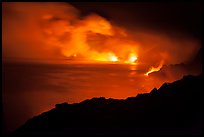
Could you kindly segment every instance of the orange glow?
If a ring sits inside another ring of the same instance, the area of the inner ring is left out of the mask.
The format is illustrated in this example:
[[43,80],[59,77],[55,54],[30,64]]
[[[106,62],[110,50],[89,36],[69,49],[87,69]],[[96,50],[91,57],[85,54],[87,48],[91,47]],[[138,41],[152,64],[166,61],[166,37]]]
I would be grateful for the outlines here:
[[132,52],[129,56],[128,60],[124,62],[128,63],[135,64],[137,59],[138,59],[136,55],[133,53]]
[[91,53],[89,57],[92,61],[93,60],[103,62],[116,62],[120,60],[118,58],[114,53],[110,52],[105,53],[107,52],[102,53],[94,52],[93,52],[93,51],[89,53]]
[[[176,80],[188,72],[182,67],[175,70],[170,68],[155,76],[149,73],[159,71],[163,65],[174,64],[179,64],[189,60],[196,55],[202,44],[196,38],[177,33],[178,32],[167,33],[168,29],[163,31],[159,29],[151,29],[151,26],[146,28],[140,20],[139,16],[133,17],[138,23],[131,23],[132,19],[128,20],[120,20],[116,15],[115,22],[112,16],[116,13],[110,10],[110,16],[108,19],[94,13],[89,14],[85,14],[68,3],[61,3],[13,2],[4,2],[2,5],[2,62],[25,62],[26,65],[17,64],[13,67],[8,63],[8,69],[3,68],[4,83],[5,103],[9,98],[13,104],[18,106],[13,109],[9,107],[3,107],[13,111],[19,108],[27,108],[29,117],[22,118],[30,118],[31,113],[37,113],[43,111],[57,103],[63,102],[74,103],[93,97],[100,97],[124,99],[131,96],[135,96],[139,93],[143,93],[151,91],[154,87],[158,88],[165,82],[170,82]],[[19,110],[19,114],[12,113],[13,116],[22,116]],[[16,100],[21,101],[16,104]],[[10,121],[14,121],[11,116]],[[51,65],[43,65],[45,64],[53,64]]]
[[118,61],[118,57],[114,55],[110,54],[109,60],[114,62]]
[[89,57],[86,58],[90,58],[88,59],[93,60],[101,62],[116,62],[122,64],[136,64],[136,60],[138,59],[136,55],[133,53],[129,54],[128,58],[124,58],[124,56],[117,56],[115,53],[111,52],[103,52],[101,53],[93,51],[89,53]]
[[129,59],[130,62],[133,63],[137,60],[137,57],[135,56],[131,56]]
[[[116,23],[94,13],[89,14],[85,16],[81,16],[79,11],[73,6],[68,4],[58,3],[4,3],[3,7],[2,38],[3,59],[6,59],[10,57],[19,58],[16,60],[23,61],[26,59],[30,59],[30,61],[34,61],[54,63],[68,63],[63,60],[87,62],[112,62],[122,64],[129,64],[133,65],[141,63],[143,64],[147,64],[144,69],[151,64],[160,60],[165,60],[165,63],[171,64],[175,64],[183,62],[187,59],[193,57],[200,47],[200,43],[196,40],[192,38],[184,37],[178,39],[156,31],[151,31],[143,29],[138,26],[138,29],[134,28],[125,28],[116,24]],[[150,57],[148,56],[153,53],[158,53]],[[151,72],[156,70],[153,68],[147,75]]]
[[151,69],[146,73],[145,74],[147,77],[150,73],[158,71],[162,68],[163,64],[163,61],[161,61],[158,67],[151,67]]

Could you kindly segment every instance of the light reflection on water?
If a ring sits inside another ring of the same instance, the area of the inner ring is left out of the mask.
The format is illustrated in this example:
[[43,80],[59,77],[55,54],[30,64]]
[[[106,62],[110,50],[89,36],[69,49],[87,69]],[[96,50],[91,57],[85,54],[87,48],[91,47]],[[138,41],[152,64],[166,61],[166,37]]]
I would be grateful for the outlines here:
[[3,103],[4,107],[5,119],[7,130],[12,130],[24,123],[28,119],[43,112],[53,108],[55,104],[59,103],[66,102],[70,103],[79,102],[86,99],[94,97],[119,98],[126,98],[131,96],[135,96],[139,93],[150,91],[152,88],[160,86],[161,83],[157,83],[145,76],[143,71],[137,69],[137,65],[101,64],[73,64],[61,65],[19,64],[3,64]]

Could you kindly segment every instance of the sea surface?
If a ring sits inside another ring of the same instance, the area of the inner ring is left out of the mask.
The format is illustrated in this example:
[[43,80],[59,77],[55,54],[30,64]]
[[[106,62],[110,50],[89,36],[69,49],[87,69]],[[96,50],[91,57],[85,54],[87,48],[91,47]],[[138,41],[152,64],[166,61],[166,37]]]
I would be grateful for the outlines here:
[[23,124],[29,119],[53,108],[55,104],[61,103],[65,102],[72,103],[80,102],[86,99],[90,99],[94,97],[102,97],[111,98],[124,99],[128,97],[135,96],[139,93],[143,93],[148,92],[155,87],[159,87],[163,82],[159,82],[151,79],[144,75],[145,71],[140,69],[139,69],[138,65],[118,64],[58,64],[40,64],[18,63],[3,63],[2,79],[3,83],[2,93],[3,93],[4,130],[7,133],[11,132]]

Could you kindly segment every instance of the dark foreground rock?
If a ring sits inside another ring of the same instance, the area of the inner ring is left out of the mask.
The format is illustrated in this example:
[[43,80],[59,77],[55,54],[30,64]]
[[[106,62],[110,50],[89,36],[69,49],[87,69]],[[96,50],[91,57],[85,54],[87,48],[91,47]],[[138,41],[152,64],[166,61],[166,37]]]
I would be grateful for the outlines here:
[[202,75],[199,76],[186,76],[176,82],[163,84],[159,89],[153,89],[150,93],[140,94],[135,97],[131,97],[124,100],[98,98],[94,98],[73,104],[61,103],[63,104],[57,104],[55,108],[29,120],[12,134],[13,136],[18,135],[27,135],[25,136],[38,135],[44,136],[51,135],[90,135],[161,135],[202,135],[202,120],[203,116],[202,101]]

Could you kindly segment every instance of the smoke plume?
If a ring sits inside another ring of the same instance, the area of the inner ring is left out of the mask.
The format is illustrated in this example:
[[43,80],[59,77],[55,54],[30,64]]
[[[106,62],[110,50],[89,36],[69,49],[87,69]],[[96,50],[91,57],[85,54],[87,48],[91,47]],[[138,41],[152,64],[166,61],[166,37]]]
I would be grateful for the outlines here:
[[114,23],[114,21],[108,20],[94,13],[84,16],[80,16],[80,11],[69,4],[65,3],[22,3],[4,2],[2,5],[3,10],[2,14],[3,22],[2,26],[3,34],[2,36],[3,40],[3,59],[12,58],[22,62],[25,59],[32,61],[32,59],[42,61],[53,61],[63,59],[97,61],[111,61],[123,63],[133,63],[133,62],[145,64],[147,68],[158,66],[162,62],[165,64],[174,64],[188,61],[197,53],[200,47],[199,41],[188,37],[177,35],[176,32],[174,37],[158,32],[151,32],[147,30],[129,30]]

